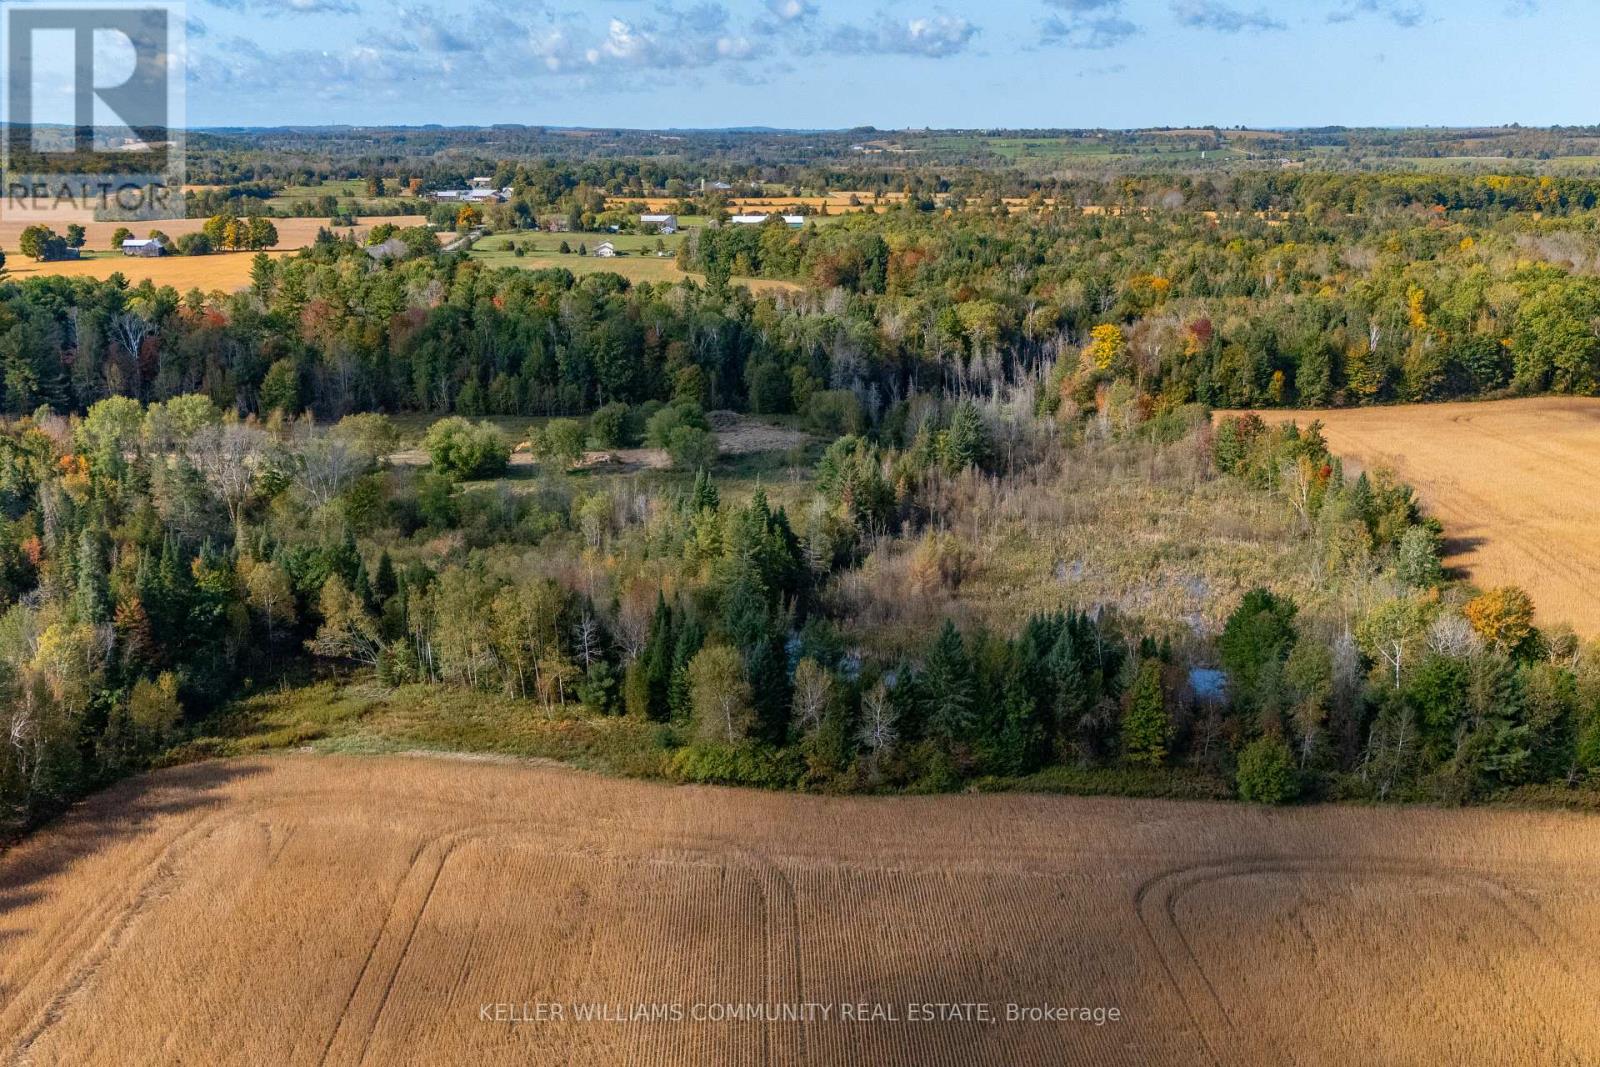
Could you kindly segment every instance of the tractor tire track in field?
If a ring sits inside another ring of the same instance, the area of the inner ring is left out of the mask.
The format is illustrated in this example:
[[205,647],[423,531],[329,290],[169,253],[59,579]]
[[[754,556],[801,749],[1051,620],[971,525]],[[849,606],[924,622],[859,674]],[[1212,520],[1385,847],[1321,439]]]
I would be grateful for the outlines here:
[[[1243,1032],[1206,970],[1206,964],[1195,950],[1176,914],[1180,899],[1197,889],[1226,880],[1277,875],[1315,875],[1356,879],[1385,878],[1430,879],[1472,891],[1494,907],[1531,942],[1546,952],[1551,963],[1576,982],[1580,977],[1561,953],[1562,936],[1549,936],[1550,921],[1533,903],[1487,873],[1467,867],[1432,866],[1389,860],[1343,861],[1309,857],[1246,857],[1218,863],[1207,863],[1171,869],[1144,881],[1135,889],[1134,902],[1142,926],[1161,959],[1165,971],[1196,1029],[1196,1035],[1209,1061],[1219,1067],[1227,1062],[1217,1050],[1239,1047]],[[1561,1041],[1535,998],[1526,997],[1523,1010],[1546,1021],[1546,1031]],[[1567,1048],[1562,1063],[1581,1064],[1581,1056]]]
[[[25,1003],[22,994],[42,980],[50,983],[54,990],[21,1033],[7,1060],[12,1063],[27,1064],[30,1050],[66,1014],[75,998],[88,986],[105,962],[113,956],[142,912],[173,881],[178,862],[227,827],[245,822],[250,816],[249,808],[201,816],[163,846],[139,869],[133,889],[119,898],[109,896],[104,906],[86,912],[57,942],[51,954],[53,961],[59,960],[52,978],[44,971],[9,1000],[14,1006]],[[0,1012],[0,1028],[9,1022]]]

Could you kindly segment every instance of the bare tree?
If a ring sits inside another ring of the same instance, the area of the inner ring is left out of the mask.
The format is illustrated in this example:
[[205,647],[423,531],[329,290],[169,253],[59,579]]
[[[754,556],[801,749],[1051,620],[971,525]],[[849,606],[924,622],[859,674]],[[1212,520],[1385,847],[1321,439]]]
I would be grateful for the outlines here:
[[318,434],[307,439],[298,450],[296,457],[296,481],[313,507],[321,507],[339,496],[373,467],[373,459],[363,451],[344,440],[327,434]]
[[600,654],[600,627],[598,621],[591,612],[585,610],[575,628],[575,633],[578,656],[585,670],[589,669],[593,662]]
[[792,707],[796,726],[806,735],[814,734],[820,727],[833,691],[833,676],[814,659],[808,657],[800,660],[795,669]]
[[154,325],[136,312],[128,311],[113,317],[110,322],[110,331],[113,338],[123,347],[130,359],[137,361],[142,347],[143,341],[154,332]]
[[188,459],[222,501],[236,532],[239,528],[244,508],[258,481],[268,443],[267,435],[257,427],[242,423],[232,422],[221,426],[205,427],[191,438],[188,450]]
[[891,755],[898,740],[897,715],[891,704],[886,687],[881,681],[862,697],[862,723],[859,735],[859,741],[875,771],[881,761]]

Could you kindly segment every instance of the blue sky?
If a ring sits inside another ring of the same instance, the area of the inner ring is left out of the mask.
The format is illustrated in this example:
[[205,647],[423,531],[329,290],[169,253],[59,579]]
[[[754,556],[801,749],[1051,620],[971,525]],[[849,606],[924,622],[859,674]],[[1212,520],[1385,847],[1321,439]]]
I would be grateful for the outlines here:
[[998,126],[1117,127],[1214,123],[1227,126],[1600,123],[1600,6],[1589,0],[903,0],[533,0],[190,0],[188,123],[198,125],[495,123],[615,126],[957,127]]

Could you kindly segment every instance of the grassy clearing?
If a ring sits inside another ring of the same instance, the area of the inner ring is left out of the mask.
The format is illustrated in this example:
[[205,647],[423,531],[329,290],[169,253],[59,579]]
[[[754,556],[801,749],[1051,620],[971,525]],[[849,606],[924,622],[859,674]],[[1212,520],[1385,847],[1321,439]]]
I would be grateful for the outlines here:
[[[1114,609],[1152,633],[1168,633],[1177,641],[1218,633],[1241,592],[1260,584],[1293,594],[1301,605],[1319,605],[1331,594],[1312,581],[1308,545],[1296,532],[1287,504],[1231,481],[1213,478],[1198,450],[1118,443],[1083,446],[1010,482],[962,477],[946,488],[946,539],[884,540],[858,570],[842,573],[829,592],[851,624],[852,638],[888,655],[912,653],[947,617],[1010,634],[1030,615],[1061,610]],[[930,567],[934,554],[948,555],[941,567]]]
[[[704,285],[705,279],[701,274],[679,270],[674,257],[657,257],[653,251],[656,237],[635,235],[575,234],[536,234],[531,232],[493,235],[479,241],[469,253],[472,258],[493,267],[512,267],[530,270],[561,268],[580,276],[598,273],[614,273],[632,282],[673,283],[689,278]],[[735,277],[732,284],[749,287],[753,292],[798,291],[803,286],[782,280]],[[575,254],[580,244],[586,244],[591,253],[604,240],[609,240],[621,250],[633,253],[610,258]],[[507,248],[512,241],[520,247],[526,242],[537,250],[518,257]],[[564,239],[574,251],[569,254],[560,254],[557,250]],[[681,234],[660,238],[670,242]]]
[[200,758],[249,755],[272,749],[309,747],[319,751],[379,753],[412,750],[484,754],[557,760],[578,767],[631,777],[664,777],[666,756],[674,740],[667,727],[626,718],[587,716],[578,705],[546,707],[495,695],[423,685],[389,689],[367,682],[326,682],[262,694],[239,702],[208,726],[205,734],[172,750],[166,762],[176,764]]

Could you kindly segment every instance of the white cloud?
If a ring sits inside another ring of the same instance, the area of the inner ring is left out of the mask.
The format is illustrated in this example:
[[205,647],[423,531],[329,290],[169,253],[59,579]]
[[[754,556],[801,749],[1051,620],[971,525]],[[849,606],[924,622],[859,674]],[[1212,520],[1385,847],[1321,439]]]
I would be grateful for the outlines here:
[[1327,20],[1332,23],[1350,22],[1364,15],[1371,15],[1383,17],[1403,28],[1414,28],[1426,20],[1427,12],[1423,5],[1415,0],[1350,0],[1346,4],[1330,13]]
[[863,24],[839,24],[828,33],[823,47],[832,51],[850,54],[899,54],[935,58],[947,57],[964,51],[979,33],[979,28],[964,18],[940,13],[906,18],[893,17],[881,12],[873,21]]
[[1220,0],[1175,0],[1172,9],[1179,22],[1188,27],[1226,33],[1237,33],[1245,31],[1283,30],[1287,28],[1285,24],[1271,15],[1265,7],[1251,11],[1232,7]]
[[1122,15],[1123,0],[1045,0],[1049,5],[1061,11],[1048,14],[1040,23],[1040,39],[1042,43],[1060,45],[1087,50],[1100,50],[1114,47],[1140,33],[1140,27]]
[[358,14],[362,10],[354,0],[209,0],[214,6],[226,10],[269,17],[285,15],[337,14]]

